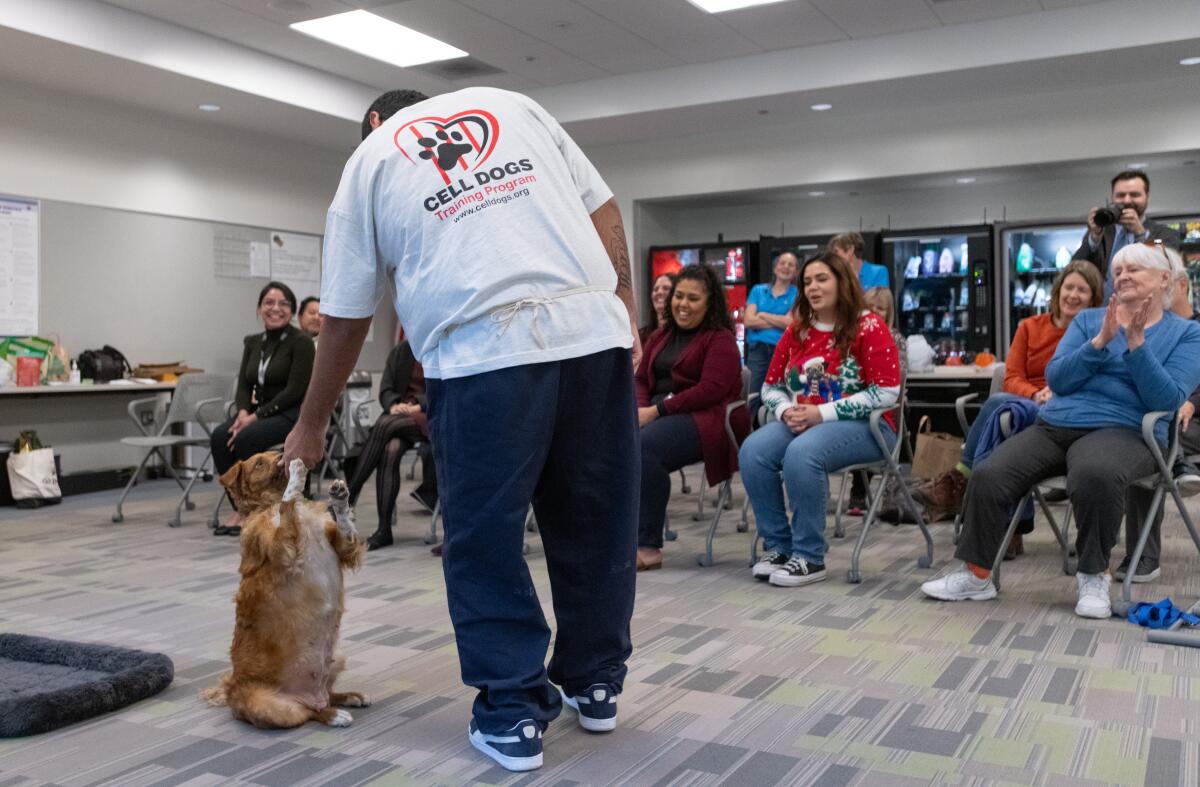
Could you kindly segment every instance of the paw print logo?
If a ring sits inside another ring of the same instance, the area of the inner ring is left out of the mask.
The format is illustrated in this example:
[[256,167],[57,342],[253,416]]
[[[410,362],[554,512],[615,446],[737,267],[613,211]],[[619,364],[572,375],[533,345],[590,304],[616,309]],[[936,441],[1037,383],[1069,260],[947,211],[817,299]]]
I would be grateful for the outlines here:
[[472,152],[474,148],[471,144],[463,142],[463,135],[457,131],[448,132],[444,129],[439,129],[435,134],[436,139],[423,137],[418,140],[418,144],[424,148],[417,154],[422,160],[434,160],[436,148],[437,166],[444,171],[453,168],[464,155]]

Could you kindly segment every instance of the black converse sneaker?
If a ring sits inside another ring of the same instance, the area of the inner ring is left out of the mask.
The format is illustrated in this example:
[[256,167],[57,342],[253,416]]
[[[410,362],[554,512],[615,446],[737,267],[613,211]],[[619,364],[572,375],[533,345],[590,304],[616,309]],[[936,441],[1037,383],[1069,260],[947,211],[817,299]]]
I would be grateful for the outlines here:
[[810,563],[798,555],[793,555],[783,566],[773,571],[769,577],[770,584],[783,587],[793,587],[821,581],[826,579],[826,573],[824,564]]
[[752,567],[752,573],[755,578],[765,580],[769,578],[773,572],[785,565],[791,556],[778,550],[772,550],[764,553]]
[[490,734],[482,732],[473,718],[469,724],[468,737],[472,746],[510,771],[527,771],[539,768],[543,765],[542,740],[542,732],[538,724],[532,719],[523,720],[507,730],[497,734]]

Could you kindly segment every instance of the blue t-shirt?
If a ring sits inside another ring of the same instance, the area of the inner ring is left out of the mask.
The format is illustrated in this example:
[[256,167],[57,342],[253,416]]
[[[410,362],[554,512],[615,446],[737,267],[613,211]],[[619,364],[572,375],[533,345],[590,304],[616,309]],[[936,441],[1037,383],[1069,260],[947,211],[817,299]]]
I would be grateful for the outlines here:
[[[772,284],[758,284],[753,287],[747,299],[747,305],[755,305],[759,313],[765,313],[779,315],[786,315],[790,310],[796,299],[798,292],[796,285],[791,285],[783,295],[776,297],[772,294]],[[775,346],[782,337],[782,329],[774,328],[765,329],[747,329],[746,334],[746,340],[748,344],[757,342]]]
[[[1054,395],[1040,411],[1040,418],[1052,426],[1093,429],[1107,427],[1126,427],[1140,430],[1142,416],[1151,411],[1176,411],[1200,382],[1200,325],[1167,312],[1160,321],[1146,329],[1144,344],[1132,353],[1128,349],[1123,328],[1102,350],[1095,350],[1089,341],[1099,332],[1106,309],[1096,308],[1079,313],[1068,328],[1046,370],[1046,379]],[[1165,444],[1167,437],[1167,423],[1161,420],[1155,427],[1155,435]]]
[[860,283],[864,291],[877,287],[890,287],[890,282],[887,266],[872,263],[867,261],[863,261],[859,273]]

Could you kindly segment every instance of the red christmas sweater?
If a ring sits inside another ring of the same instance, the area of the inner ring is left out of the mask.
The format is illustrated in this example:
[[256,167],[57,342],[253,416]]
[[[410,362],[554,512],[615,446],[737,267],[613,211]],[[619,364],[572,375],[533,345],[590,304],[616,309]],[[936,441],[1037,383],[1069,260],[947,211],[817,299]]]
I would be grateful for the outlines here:
[[[873,312],[863,311],[859,318],[857,334],[851,344],[848,358],[842,359],[830,324],[816,323],[798,340],[791,329],[786,330],[776,347],[762,390],[762,401],[779,417],[789,408],[798,404],[818,404],[823,421],[867,419],[872,410],[894,404],[898,399],[900,388],[900,372],[897,346],[886,324]],[[894,430],[896,426],[895,413],[890,411],[884,417]]]

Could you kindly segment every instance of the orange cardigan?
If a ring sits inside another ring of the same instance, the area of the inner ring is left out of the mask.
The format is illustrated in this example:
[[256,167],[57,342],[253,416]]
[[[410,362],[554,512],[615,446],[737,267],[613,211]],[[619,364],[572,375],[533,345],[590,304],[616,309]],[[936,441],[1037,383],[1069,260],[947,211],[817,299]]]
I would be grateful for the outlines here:
[[1055,325],[1049,312],[1023,319],[1019,324],[1006,361],[1003,391],[1030,399],[1046,385],[1045,370],[1066,330]]

